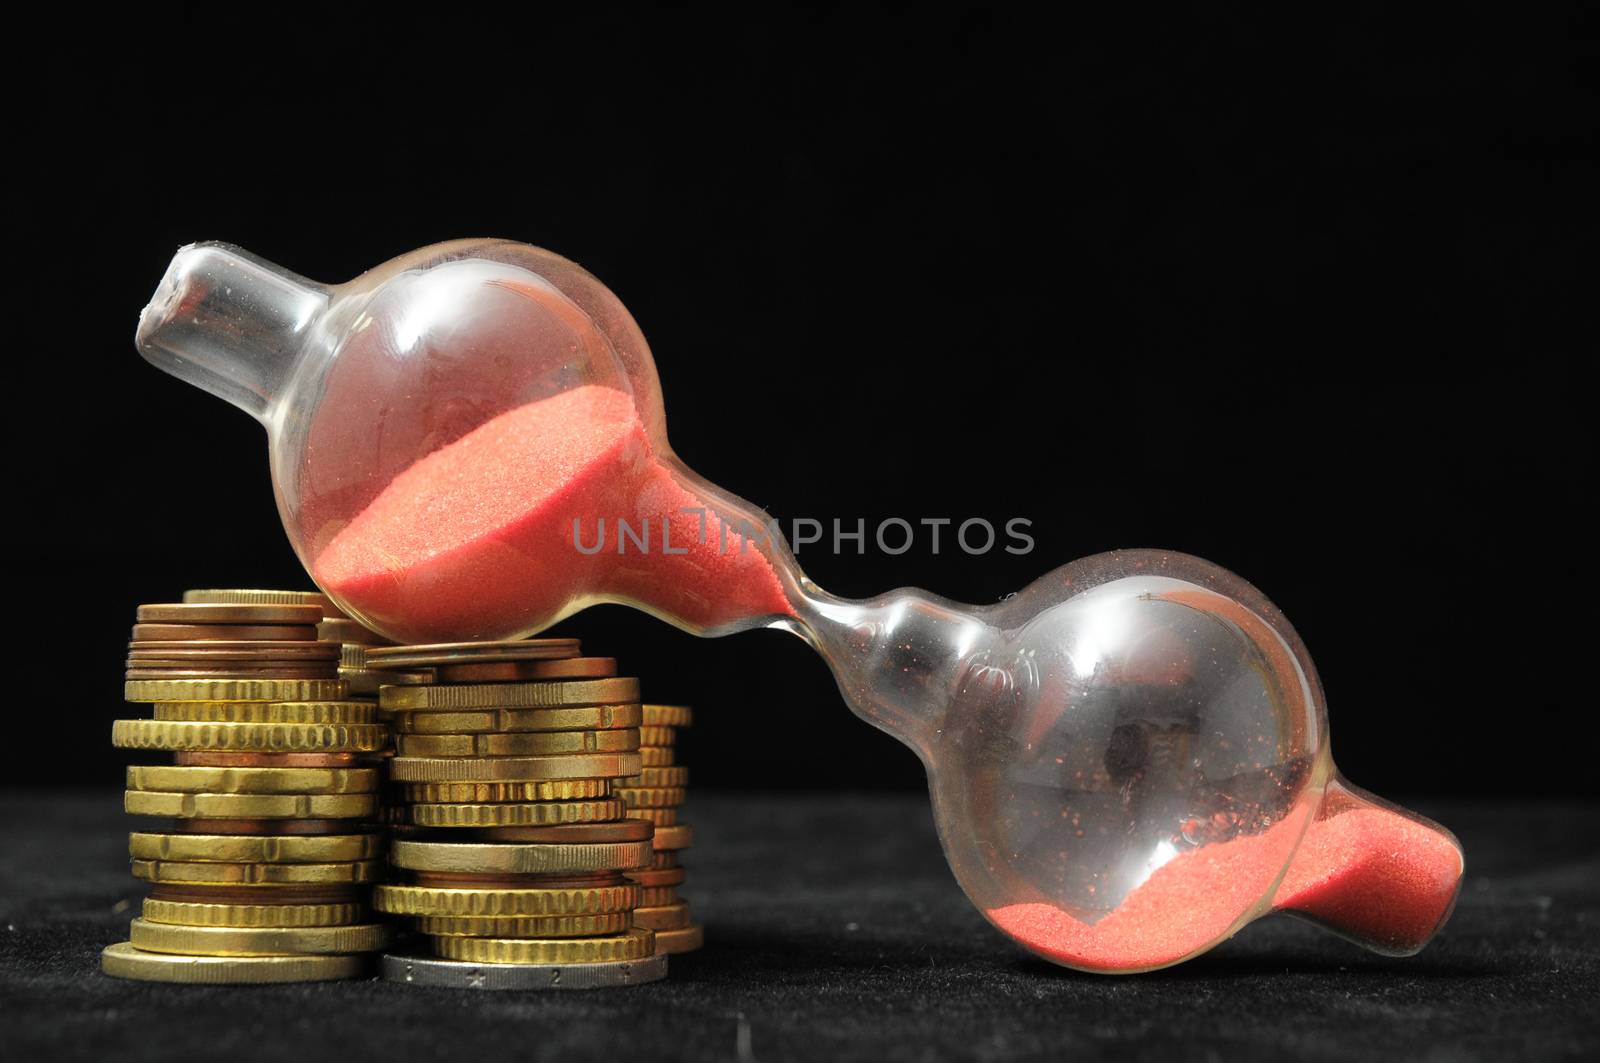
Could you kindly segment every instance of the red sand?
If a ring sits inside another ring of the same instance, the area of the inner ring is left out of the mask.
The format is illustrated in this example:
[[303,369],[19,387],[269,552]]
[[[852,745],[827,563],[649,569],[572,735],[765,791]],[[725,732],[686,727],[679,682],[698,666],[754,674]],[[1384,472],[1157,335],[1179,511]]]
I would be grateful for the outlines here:
[[[1451,912],[1463,867],[1459,847],[1448,833],[1329,788],[1330,805],[1339,811],[1310,824],[1273,899],[1273,907],[1302,914],[1382,952],[1408,954],[1421,948]],[[1025,903],[989,910],[988,916],[1015,939],[1043,955],[1072,966],[1109,971],[1135,971],[1175,963],[1229,935],[1236,920],[1254,906],[1282,866],[1300,821],[1296,816],[1261,833],[1184,853],[1157,870],[1115,910],[1094,924],[1085,924],[1053,904]]]
[[[703,506],[656,457],[629,395],[589,384],[505,412],[404,470],[322,550],[313,567],[317,582],[361,611],[391,637],[407,641],[508,636],[550,623],[574,600],[585,597],[627,599],[690,629],[706,630],[749,618],[793,612],[765,556],[729,529],[722,545],[715,518],[706,519],[706,542],[700,543],[701,515],[679,511]],[[640,535],[649,519],[648,549],[643,550],[630,538],[619,555],[619,518]],[[586,555],[574,545],[574,519],[581,520],[581,543],[594,547],[600,518],[605,520],[604,548]],[[662,551],[663,522],[670,524],[671,554]]]

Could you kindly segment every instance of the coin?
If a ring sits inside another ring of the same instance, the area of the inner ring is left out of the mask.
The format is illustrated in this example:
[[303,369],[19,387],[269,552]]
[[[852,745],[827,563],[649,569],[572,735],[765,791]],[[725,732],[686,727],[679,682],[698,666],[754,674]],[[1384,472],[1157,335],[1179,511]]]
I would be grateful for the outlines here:
[[133,644],[223,640],[234,641],[285,641],[314,642],[318,640],[318,628],[311,625],[184,624],[178,623],[138,623],[132,629]]
[[660,907],[675,904],[681,902],[675,886],[647,886],[640,887],[639,900],[639,907]]
[[253,723],[330,724],[368,724],[376,721],[376,706],[368,702],[352,701],[326,701],[320,702],[184,702],[158,703],[153,706],[153,719],[165,721]]
[[142,660],[183,661],[299,662],[307,663],[339,660],[340,644],[314,641],[279,640],[275,641],[201,640],[144,642],[134,641],[129,642],[129,659],[131,664]]
[[160,861],[130,860],[133,876],[153,882],[209,884],[230,884],[264,886],[306,884],[358,884],[372,882],[381,870],[381,862],[374,860],[295,864]]
[[689,848],[693,840],[693,832],[691,826],[684,824],[679,825],[657,826],[652,840],[653,848],[658,851],[677,850]]
[[530,756],[588,753],[632,752],[638,748],[637,729],[627,729],[517,733],[437,734],[401,734],[394,739],[397,755],[409,757],[475,757]]
[[548,990],[605,988],[651,983],[667,975],[667,956],[657,955],[639,960],[580,964],[483,964],[405,955],[385,954],[382,958],[383,980],[432,987],[485,990]]
[[335,667],[323,664],[311,665],[265,664],[229,664],[212,667],[173,663],[146,662],[136,664],[130,663],[124,674],[127,684],[139,683],[183,681],[191,682],[272,681],[330,682],[335,680],[337,672]]
[[627,802],[630,808],[653,808],[676,807],[685,801],[687,795],[684,787],[626,787],[618,785],[614,789],[615,794]]
[[493,917],[425,916],[417,918],[417,929],[425,934],[445,936],[550,938],[599,936],[621,933],[632,926],[629,912],[533,917]]
[[346,615],[326,595],[315,591],[264,589],[228,589],[207,588],[186,590],[183,596],[183,603],[190,604],[278,605],[315,606],[324,617],[340,618]]
[[637,788],[686,787],[689,780],[688,767],[678,766],[667,767],[643,767],[640,774],[620,781],[620,785]]
[[411,804],[407,810],[409,822],[422,827],[452,828],[534,827],[607,821],[621,819],[626,809],[625,803],[615,799],[514,803],[467,803]]
[[389,859],[394,866],[421,871],[498,874],[543,874],[638,868],[651,859],[649,841],[585,844],[571,843],[466,843],[406,840],[395,840],[390,848]]
[[639,682],[633,676],[587,680],[556,680],[532,683],[498,683],[455,685],[422,685],[385,687],[380,693],[380,706],[391,711],[429,710],[449,711],[491,708],[555,708],[639,702]]
[[678,867],[677,855],[676,851],[655,851],[651,860],[645,867],[649,869],[656,870],[669,869]]
[[283,834],[306,835],[348,834],[363,827],[346,819],[314,819],[304,818],[262,819],[236,818],[226,819],[196,817],[178,819],[172,828],[178,832],[197,834],[239,834],[262,835]]
[[136,611],[136,620],[141,623],[173,623],[206,625],[227,624],[266,624],[315,625],[322,620],[322,608],[312,605],[205,603],[186,602],[181,604],[141,604]]
[[535,661],[576,657],[581,650],[577,639],[529,639],[524,640],[447,643],[385,647],[376,647],[369,651],[368,660],[375,667],[394,667],[405,668],[469,663]]
[[162,792],[128,790],[125,794],[124,810],[132,815],[229,819],[275,819],[297,817],[328,819],[346,819],[367,817],[376,814],[378,802],[376,793],[334,794],[261,794]]
[[692,710],[686,706],[647,704],[644,708],[644,724],[652,726],[675,727],[691,725],[692,721]]
[[459,734],[489,732],[556,732],[590,730],[638,729],[642,709],[636,703],[556,709],[491,709],[451,712],[429,711],[407,711],[394,715],[394,729],[403,734]]
[[212,835],[188,833],[155,833],[133,832],[128,840],[130,857],[143,860],[250,863],[325,863],[374,859],[382,852],[382,838],[376,834],[314,835]]
[[651,840],[654,829],[653,825],[637,820],[618,818],[609,822],[572,823],[553,825],[506,825],[453,831],[448,841],[481,842],[552,843],[574,843],[581,844],[626,842]]
[[132,790],[233,794],[313,794],[366,793],[377,790],[378,770],[370,768],[333,769],[319,768],[249,768],[170,766],[131,766],[126,769],[126,786]]
[[655,947],[659,954],[668,955],[680,954],[701,948],[704,943],[704,929],[698,925],[691,925],[682,928],[656,931]]
[[628,818],[641,819],[655,824],[658,829],[678,824],[678,808],[646,808],[630,807],[626,814]]
[[660,870],[648,869],[630,870],[625,872],[627,879],[645,887],[677,886],[682,884],[686,876],[682,868]]
[[276,753],[202,750],[198,751],[178,751],[173,754],[174,763],[179,766],[281,768],[331,768],[348,769],[356,767],[360,761],[356,753],[337,752],[325,753]]
[[112,744],[125,748],[172,750],[237,750],[283,752],[327,750],[356,752],[378,750],[388,743],[386,727],[370,724],[333,725],[205,722],[136,719],[114,721]]
[[618,935],[586,938],[512,938],[436,937],[429,939],[432,949],[444,958],[482,963],[529,964],[578,964],[642,959],[654,953],[654,934],[648,930],[635,928]]
[[673,747],[651,746],[641,745],[640,750],[642,766],[647,767],[663,767],[673,765],[675,760]]
[[128,681],[125,685],[125,700],[136,702],[202,701],[213,702],[254,701],[324,701],[342,699],[345,693],[344,685],[336,680],[310,679],[173,679]]
[[149,899],[184,904],[262,906],[364,905],[368,899],[369,886],[359,883],[254,885],[234,883],[195,883],[151,882]]
[[314,629],[319,640],[364,646],[383,646],[391,644],[389,640],[354,620],[342,617],[324,618]]
[[332,926],[355,924],[367,915],[365,906],[357,903],[333,904],[273,904],[259,905],[168,901],[152,897],[143,900],[142,913],[146,922],[192,926],[260,927]]
[[610,779],[573,779],[569,780],[510,782],[456,782],[399,784],[398,795],[401,800],[423,804],[442,803],[544,802],[604,798],[610,796],[611,784]]
[[237,927],[185,926],[152,922],[137,917],[130,923],[130,942],[135,947],[146,951],[187,955],[224,956],[250,956],[357,953],[377,950],[385,946],[390,938],[389,928],[382,924],[364,924],[312,927]]
[[640,728],[642,746],[658,746],[669,747],[674,745],[676,736],[676,729],[671,727],[645,725]]
[[614,657],[574,657],[562,660],[444,664],[435,666],[435,678],[439,683],[523,682],[536,680],[598,678],[616,676],[617,663]]
[[398,782],[512,782],[586,778],[610,778],[635,774],[640,770],[637,753],[600,753],[526,757],[473,758],[469,757],[439,758],[396,757],[389,762],[390,778]]
[[633,914],[634,925],[658,931],[676,929],[688,926],[691,921],[689,906],[685,901],[667,905],[635,908]]
[[633,884],[588,886],[488,888],[452,887],[407,884],[384,884],[373,887],[373,906],[390,914],[421,916],[545,916],[625,912],[636,906],[641,894],[641,888]]
[[107,975],[134,980],[192,984],[258,984],[331,980],[356,977],[366,973],[368,962],[363,955],[318,955],[239,957],[200,957],[147,952],[125,942],[108,946],[102,953],[102,970]]

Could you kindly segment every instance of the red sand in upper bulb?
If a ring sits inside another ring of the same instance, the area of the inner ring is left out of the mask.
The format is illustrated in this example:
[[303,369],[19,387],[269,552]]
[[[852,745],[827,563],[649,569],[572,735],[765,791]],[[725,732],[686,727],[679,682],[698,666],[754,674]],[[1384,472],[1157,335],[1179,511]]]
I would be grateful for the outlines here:
[[[1157,870],[1116,909],[1094,924],[1083,923],[1058,907],[1042,903],[1015,904],[990,910],[988,916],[1014,938],[1045,956],[1076,967],[1112,971],[1135,971],[1174,963],[1224,939],[1237,919],[1260,901],[1262,889],[1278,874],[1301,819],[1293,816],[1266,831],[1184,853]],[[1422,947],[1451,911],[1463,868],[1459,849],[1448,833],[1376,805],[1354,803],[1308,827],[1273,898],[1273,907],[1302,914],[1379,951],[1406,955]]]
[[[578,599],[626,599],[692,629],[706,630],[749,618],[793,612],[766,557],[728,528],[721,543],[717,519],[707,516],[702,544],[702,516],[680,510],[705,507],[657,459],[629,396],[611,388],[586,385],[509,410],[418,461],[395,478],[318,556],[312,569],[318,583],[362,612],[391,636],[411,641],[506,636],[546,625]],[[618,521],[625,518],[637,536],[650,522],[647,548],[628,538],[620,554]],[[605,543],[597,553],[583,554],[574,543],[574,520],[581,521],[580,542],[593,548],[604,518]],[[669,527],[671,553],[663,551],[663,527]]]

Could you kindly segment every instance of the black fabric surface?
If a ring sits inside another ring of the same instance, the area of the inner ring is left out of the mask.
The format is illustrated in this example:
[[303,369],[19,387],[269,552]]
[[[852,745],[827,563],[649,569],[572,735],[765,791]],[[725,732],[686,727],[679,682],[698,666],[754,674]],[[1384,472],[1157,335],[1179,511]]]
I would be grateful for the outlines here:
[[698,829],[686,891],[709,937],[704,951],[673,959],[669,980],[651,986],[569,993],[484,993],[423,989],[374,981],[250,988],[165,986],[114,980],[99,973],[98,951],[124,937],[141,893],[128,873],[119,794],[8,795],[0,808],[0,1054],[13,1059],[226,1060],[319,1058],[599,1060],[718,1059],[766,1063],[788,1059],[1255,1058],[1431,1060],[1593,1058],[1600,1052],[1600,839],[1594,807],[1566,805],[1422,805],[1463,839],[1469,876],[1455,915],[1438,939],[1417,958],[1386,960],[1290,918],[1268,918],[1197,961],[1146,976],[1104,977],[1064,971],[1021,954],[985,923],[956,887],[940,855],[925,799],[916,797],[696,794],[686,816]]

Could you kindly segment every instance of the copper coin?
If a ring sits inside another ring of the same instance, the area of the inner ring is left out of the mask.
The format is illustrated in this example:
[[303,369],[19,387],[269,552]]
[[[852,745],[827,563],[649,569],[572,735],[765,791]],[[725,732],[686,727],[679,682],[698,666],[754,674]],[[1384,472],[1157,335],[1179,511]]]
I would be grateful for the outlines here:
[[393,645],[392,641],[369,629],[352,619],[337,617],[323,620],[316,628],[318,638],[327,641],[365,646],[384,646]]
[[179,660],[229,659],[246,661],[265,660],[338,661],[342,648],[339,643],[297,640],[248,641],[238,640],[178,640],[147,642],[136,640],[129,643],[130,656]]
[[187,751],[174,753],[174,763],[179,766],[246,767],[349,767],[359,764],[358,753],[264,753],[221,751]]
[[284,886],[268,887],[241,885],[218,885],[158,883],[152,886],[149,895],[154,899],[194,903],[233,904],[320,904],[365,903],[369,895],[369,887],[323,886]]
[[373,647],[367,651],[367,660],[370,667],[399,668],[491,662],[552,660],[575,657],[580,653],[580,645],[577,639],[532,639],[492,642],[470,642],[381,647]]
[[135,612],[137,622],[196,624],[272,624],[315,625],[323,619],[323,609],[315,605],[278,605],[207,603],[161,603],[140,605]]
[[318,629],[310,625],[211,625],[164,623],[138,623],[132,627],[133,642],[209,641],[216,640],[247,641],[317,641]]
[[642,886],[650,887],[673,886],[679,885],[685,880],[686,874],[684,868],[673,868],[669,869],[651,869],[631,870],[625,873],[628,879]]
[[653,825],[643,820],[625,819],[620,821],[593,823],[577,823],[542,826],[516,826],[485,828],[440,828],[432,833],[432,840],[471,842],[548,843],[608,843],[642,841],[652,836]]
[[337,680],[337,668],[333,666],[316,666],[277,664],[256,665],[243,663],[231,666],[195,667],[183,664],[170,664],[140,660],[130,662],[125,674],[126,679],[132,681],[147,681],[185,679],[288,679]]
[[311,835],[330,834],[372,833],[352,827],[360,820],[304,819],[181,819],[176,821],[175,831],[180,833],[221,834]]
[[615,676],[617,672],[617,659],[606,657],[575,657],[562,660],[470,663],[439,665],[435,668],[437,682],[448,683],[512,682],[552,679],[602,678]]
[[582,889],[620,885],[626,882],[619,872],[607,872],[590,875],[556,875],[552,874],[512,875],[499,875],[444,872],[409,872],[408,879],[416,885],[444,888],[527,889]]

